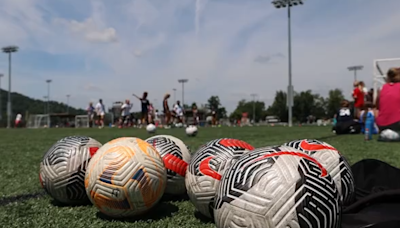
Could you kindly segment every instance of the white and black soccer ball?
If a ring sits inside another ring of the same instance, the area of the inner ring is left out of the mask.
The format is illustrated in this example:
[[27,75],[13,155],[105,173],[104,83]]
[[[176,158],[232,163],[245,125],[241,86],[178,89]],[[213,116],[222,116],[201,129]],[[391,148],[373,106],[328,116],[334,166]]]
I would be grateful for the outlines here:
[[237,139],[223,138],[210,141],[198,149],[198,151],[193,155],[186,174],[185,181],[188,195],[191,201],[199,212],[207,217],[212,218],[213,214],[213,204],[216,191],[223,173],[236,159],[244,153],[254,149],[254,147],[247,143]]
[[380,137],[385,140],[392,141],[400,140],[400,136],[399,133],[390,129],[386,129],[384,130],[380,133]]
[[197,127],[193,125],[189,125],[185,130],[187,136],[192,137],[196,136],[198,132],[198,128]]
[[281,147],[267,147],[256,149],[241,156],[224,174],[215,197],[214,212],[215,223],[218,228],[248,227],[272,228],[285,227],[306,227],[339,228],[341,219],[341,207],[339,201],[339,195],[334,181],[324,167],[313,158],[302,152],[290,147],[279,146]]
[[342,156],[338,150],[329,144],[318,140],[312,139],[305,139],[301,140],[296,140],[283,144],[286,146],[292,147],[296,149],[306,153],[317,160],[319,162],[325,167],[335,182],[341,198],[341,203],[344,205],[348,205],[352,203],[354,199],[355,195],[355,184],[353,174],[351,170],[350,166],[344,156]]
[[151,134],[154,134],[156,131],[156,126],[153,124],[148,124],[146,127],[146,131]]
[[86,194],[84,183],[85,174],[88,163],[92,157],[102,145],[94,139],[84,136],[69,136],[58,141],[46,152],[40,165],[39,179],[42,186],[49,195],[59,202],[70,205],[75,204],[79,204],[88,202],[88,198]]
[[158,151],[162,158],[167,172],[167,186],[164,193],[175,195],[181,195],[186,193],[185,181],[185,177],[188,164],[190,163],[191,155],[190,151],[183,141],[173,136],[167,135],[157,135],[144,140],[154,147]]

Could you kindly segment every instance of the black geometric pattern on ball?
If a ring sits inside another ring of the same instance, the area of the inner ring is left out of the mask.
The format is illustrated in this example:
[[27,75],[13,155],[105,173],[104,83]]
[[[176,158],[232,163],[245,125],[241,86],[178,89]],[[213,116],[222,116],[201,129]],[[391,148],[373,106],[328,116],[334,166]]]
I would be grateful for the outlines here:
[[[159,153],[160,153],[161,157],[163,157],[168,154],[174,155],[175,156],[182,160],[183,159],[182,154],[182,153],[179,146],[172,140],[170,138],[166,137],[158,136],[160,137],[154,137],[147,140],[146,141],[151,145],[156,148]],[[167,170],[167,179],[170,179],[177,175],[177,173],[169,169],[165,169]]]
[[[297,223],[295,227],[312,227],[339,228],[341,216],[340,214],[341,208],[339,204],[339,194],[336,188],[336,184],[329,175],[322,177],[323,173],[321,167],[310,159],[304,158],[300,158],[297,167],[300,177],[296,183],[294,204],[296,207]],[[240,199],[242,195],[249,192],[261,179],[265,175],[269,172],[282,156],[295,156],[293,155],[282,155],[286,150],[282,150],[278,147],[270,147],[257,149],[244,155],[226,171],[221,180],[221,183],[216,195],[214,209],[219,211],[225,203],[231,204],[234,201]],[[281,207],[286,207],[285,204]]]
[[[296,193],[298,192],[295,198],[296,204],[299,203],[296,210],[300,227],[320,227],[321,222],[320,218],[333,218],[331,219],[327,219],[328,228],[339,228],[341,218],[340,214],[339,195],[334,181],[330,177],[320,178],[321,174],[320,168],[315,163],[305,159],[301,159],[298,169],[301,178],[296,184]],[[324,185],[319,184],[315,184],[320,181],[324,181]],[[326,193],[323,195],[319,194],[322,192]],[[328,205],[330,204],[336,204],[334,205]]]
[[91,138],[84,136],[70,136],[62,139],[57,142],[48,150],[44,156],[41,164],[40,177],[45,191],[53,197],[58,202],[72,204],[86,202],[88,199],[85,188],[84,183],[86,168],[91,156],[89,147],[84,149],[89,143],[98,148],[101,144]]
[[310,144],[319,145],[325,145],[332,149],[336,150],[340,157],[338,162],[340,169],[340,177],[341,195],[342,193],[341,200],[342,206],[346,206],[353,203],[355,195],[355,181],[352,173],[351,168],[348,162],[344,156],[339,154],[341,153],[328,144],[315,139],[305,139],[303,140],[295,140],[284,144],[284,145],[297,149],[306,153],[311,156],[318,152],[318,150],[310,151],[304,149],[301,145],[302,141],[305,141]]

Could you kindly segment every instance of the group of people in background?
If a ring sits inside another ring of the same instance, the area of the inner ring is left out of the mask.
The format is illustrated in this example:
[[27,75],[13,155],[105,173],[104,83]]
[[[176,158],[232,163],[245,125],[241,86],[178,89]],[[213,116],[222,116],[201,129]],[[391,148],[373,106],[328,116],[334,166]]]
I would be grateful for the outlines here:
[[[144,92],[141,97],[134,94],[132,95],[140,101],[141,105],[141,114],[139,119],[136,119],[131,111],[134,105],[127,98],[121,106],[121,114],[117,124],[119,128],[130,127],[135,125],[139,126],[143,125],[152,124],[158,125],[161,121],[159,116],[164,116],[164,127],[169,128],[173,122],[181,123],[185,123],[185,111],[178,99],[170,110],[169,103],[170,94],[165,94],[162,105],[163,109],[163,115],[159,114],[159,110],[155,109],[154,108],[153,104],[149,102],[148,97],[148,92]],[[104,118],[106,111],[105,107],[102,100],[101,98],[95,106],[90,101],[87,111],[89,118],[89,125],[91,126],[95,124],[102,128],[104,127]],[[197,107],[192,107],[194,120],[194,124],[196,124],[198,120],[197,112]]]
[[354,82],[354,89],[352,95],[354,102],[354,108],[352,111],[350,103],[347,99],[341,102],[341,107],[334,118],[336,122],[333,129],[337,134],[356,133],[363,132],[367,117],[372,117],[375,122],[372,132],[376,134],[384,130],[389,129],[400,133],[400,68],[392,68],[388,70],[386,77],[386,82],[381,89],[377,91],[376,99],[374,101],[374,90],[372,89],[368,90],[365,86],[364,82],[360,81]]

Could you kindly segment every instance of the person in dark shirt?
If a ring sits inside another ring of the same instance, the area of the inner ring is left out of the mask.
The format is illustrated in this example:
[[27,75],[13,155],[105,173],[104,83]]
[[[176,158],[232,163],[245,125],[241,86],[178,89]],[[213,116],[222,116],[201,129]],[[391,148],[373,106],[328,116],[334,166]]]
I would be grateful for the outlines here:
[[350,105],[349,101],[345,100],[344,99],[341,103],[341,107],[338,111],[334,118],[336,119],[336,124],[333,128],[333,131],[337,134],[356,134],[360,133],[361,129],[361,128],[360,124],[356,121],[354,121],[354,115],[351,111],[350,109]]
[[141,104],[141,115],[142,123],[150,124],[149,123],[148,114],[149,106],[150,104],[148,98],[147,100],[148,94],[147,92],[144,92],[142,97],[140,97],[134,94],[132,95],[134,96],[140,100]]
[[165,122],[166,128],[168,128],[170,124],[171,120],[171,112],[169,108],[168,99],[170,98],[170,94],[168,93],[164,96],[163,103],[163,110],[165,117]]

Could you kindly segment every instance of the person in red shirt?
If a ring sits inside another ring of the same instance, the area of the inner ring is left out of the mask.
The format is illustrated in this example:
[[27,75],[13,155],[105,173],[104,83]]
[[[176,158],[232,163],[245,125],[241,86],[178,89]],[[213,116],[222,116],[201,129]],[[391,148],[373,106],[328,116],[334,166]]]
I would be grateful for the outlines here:
[[355,118],[359,118],[360,112],[364,105],[364,94],[365,96],[363,89],[362,83],[356,81],[354,84],[353,96],[354,100]]
[[378,93],[377,103],[376,105],[378,110],[377,114],[376,122],[381,132],[382,131],[388,129],[395,131],[400,132],[400,68],[391,68],[387,74],[386,81],[387,83],[383,85],[382,89]]

